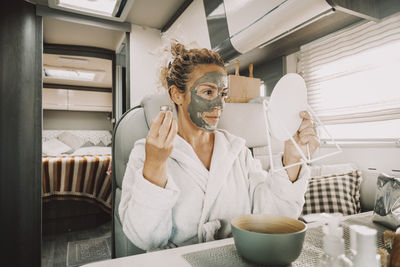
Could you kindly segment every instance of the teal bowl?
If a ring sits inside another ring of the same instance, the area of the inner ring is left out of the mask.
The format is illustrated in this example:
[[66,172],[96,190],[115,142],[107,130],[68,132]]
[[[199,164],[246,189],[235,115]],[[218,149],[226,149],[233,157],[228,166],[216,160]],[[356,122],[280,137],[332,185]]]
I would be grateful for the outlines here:
[[291,218],[279,216],[258,214],[251,214],[237,217],[231,220],[232,232],[236,248],[239,254],[249,261],[256,263],[270,265],[288,265],[297,259],[302,251],[307,225],[300,221]]

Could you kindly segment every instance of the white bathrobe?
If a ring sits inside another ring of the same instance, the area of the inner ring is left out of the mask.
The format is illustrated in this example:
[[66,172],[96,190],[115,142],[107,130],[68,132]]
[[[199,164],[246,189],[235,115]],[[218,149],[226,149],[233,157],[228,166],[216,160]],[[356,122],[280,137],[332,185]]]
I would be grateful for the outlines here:
[[[132,150],[123,180],[121,201],[119,207],[119,214],[125,234],[135,245],[144,250],[152,250],[160,248],[174,247],[229,237],[231,233],[230,220],[236,216],[253,213],[265,213],[285,216],[296,218],[300,215],[304,202],[304,194],[306,190],[310,173],[309,168],[303,164],[297,182],[291,183],[285,170],[270,174],[261,168],[260,162],[252,157],[250,150],[246,147],[244,139],[232,135],[225,131],[219,130],[215,132],[214,148],[212,156],[210,170],[207,170],[190,145],[181,136],[176,136],[173,150],[167,161],[167,182],[166,187],[162,188],[151,183],[143,177],[142,172],[145,156],[145,139],[138,140]],[[277,168],[282,167],[281,157],[276,157],[274,164]]]

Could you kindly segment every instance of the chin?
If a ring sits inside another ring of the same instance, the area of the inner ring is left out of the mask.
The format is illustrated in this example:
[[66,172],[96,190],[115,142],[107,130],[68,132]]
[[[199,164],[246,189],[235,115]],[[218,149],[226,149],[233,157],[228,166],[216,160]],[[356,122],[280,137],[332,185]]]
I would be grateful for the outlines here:
[[215,126],[211,126],[211,127],[207,125],[208,126],[204,126],[203,129],[208,132],[215,132],[217,128],[215,124]]

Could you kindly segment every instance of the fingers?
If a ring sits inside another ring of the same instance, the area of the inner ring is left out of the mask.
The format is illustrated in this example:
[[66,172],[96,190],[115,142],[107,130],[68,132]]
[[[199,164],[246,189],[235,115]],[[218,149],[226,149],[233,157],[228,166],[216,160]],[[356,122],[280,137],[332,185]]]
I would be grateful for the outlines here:
[[300,117],[303,118],[303,119],[299,127],[298,131],[300,132],[306,128],[312,128],[313,126],[310,115],[307,111],[303,111],[301,112],[300,113]]
[[300,131],[298,134],[301,144],[305,144],[309,143],[311,139],[315,137],[316,138],[318,139],[315,129],[311,127],[307,127]]
[[160,112],[157,116],[152,122],[150,127],[148,135],[153,137],[157,137],[158,136],[160,127],[163,121],[165,116],[165,112]]
[[308,143],[311,155],[313,152],[314,154],[314,152],[320,145],[320,141],[318,137],[314,136],[313,136],[309,138]]
[[316,135],[316,133],[314,129],[309,127],[306,128],[299,132],[299,137],[302,138],[303,136],[312,135]]
[[311,120],[311,117],[308,111],[304,110],[305,111],[301,111],[299,115],[300,115],[300,117],[306,120]]
[[171,127],[167,136],[166,139],[165,143],[168,144],[172,144],[177,133],[178,128],[177,124],[175,120],[173,120],[171,124]]
[[313,151],[320,146],[320,142],[319,138],[315,135],[307,135],[300,138],[300,143],[301,145],[305,145],[308,144]]
[[303,145],[308,144],[311,140],[311,139],[315,137],[315,135],[306,135],[301,137],[300,138],[300,144]]
[[171,128],[172,124],[173,117],[172,116],[172,112],[169,111],[165,113],[164,119],[159,129],[158,133],[159,137],[161,140],[165,140],[166,139]]
[[153,121],[150,127],[150,129],[148,135],[155,138],[158,137],[164,141],[168,134],[171,127],[171,123],[173,120],[172,112],[168,111],[166,112],[160,112],[157,116]]
[[313,137],[310,141],[310,143],[309,141],[310,145],[312,148],[314,150],[320,146],[320,139],[318,137],[314,136]]

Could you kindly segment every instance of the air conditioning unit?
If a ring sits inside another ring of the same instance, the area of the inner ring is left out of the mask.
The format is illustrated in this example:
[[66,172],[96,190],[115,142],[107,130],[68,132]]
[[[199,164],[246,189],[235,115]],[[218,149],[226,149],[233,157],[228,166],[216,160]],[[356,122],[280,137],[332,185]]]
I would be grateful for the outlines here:
[[332,14],[334,11],[333,7],[325,0],[252,0],[248,1],[228,0],[224,0],[225,11],[231,44],[239,53],[243,54],[257,47],[263,47],[325,16]]
[[133,4],[134,0],[48,0],[48,5],[52,8],[70,12],[85,15],[92,16],[104,19],[112,20],[121,22],[125,21],[126,18]]

